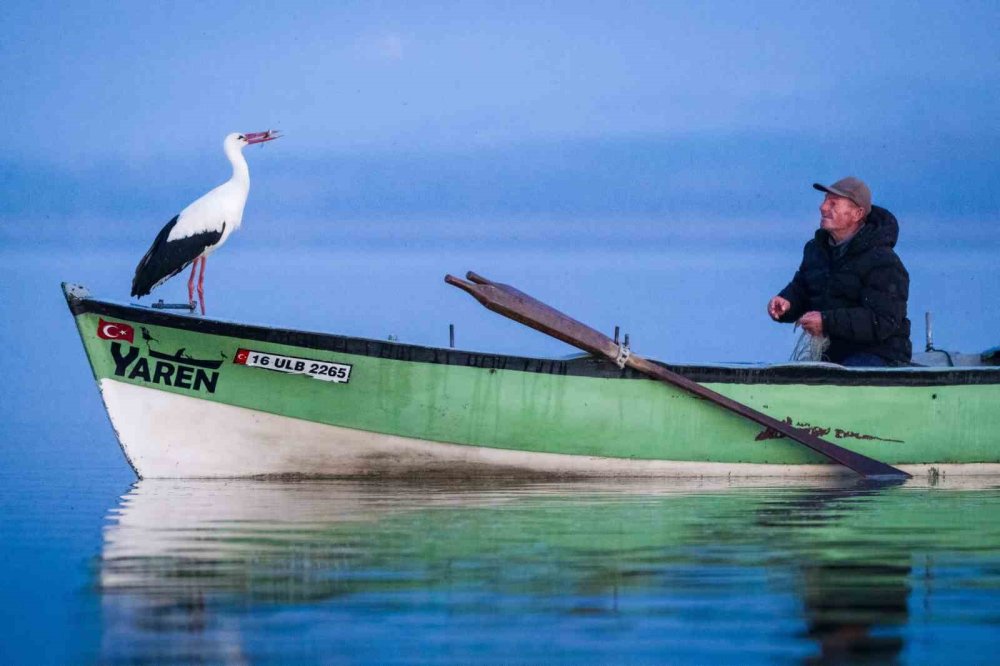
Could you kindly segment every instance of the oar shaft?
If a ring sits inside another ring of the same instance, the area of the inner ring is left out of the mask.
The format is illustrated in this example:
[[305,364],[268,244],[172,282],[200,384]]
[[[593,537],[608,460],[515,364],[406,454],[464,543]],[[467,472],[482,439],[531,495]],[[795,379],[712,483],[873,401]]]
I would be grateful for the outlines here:
[[909,475],[885,463],[862,455],[831,443],[803,430],[758,411],[641,357],[632,354],[625,363],[629,366],[646,375],[677,386],[699,397],[709,400],[717,405],[792,439],[827,457],[868,477]]
[[[622,348],[608,337],[511,286],[492,282],[470,271],[467,276],[472,283],[447,275],[445,281],[471,294],[487,308],[588,352],[614,360],[621,358]],[[836,445],[729,398],[683,376],[637,355],[629,354],[624,361],[628,366],[652,378],[674,385],[798,442],[826,457],[851,469],[868,478],[908,478],[908,474],[887,464]]]

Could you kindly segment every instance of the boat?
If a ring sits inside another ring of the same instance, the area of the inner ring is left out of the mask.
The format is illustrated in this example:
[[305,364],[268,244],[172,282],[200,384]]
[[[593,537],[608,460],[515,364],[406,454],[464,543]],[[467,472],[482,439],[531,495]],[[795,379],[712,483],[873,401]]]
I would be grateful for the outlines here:
[[[81,285],[62,286],[121,450],[139,478],[506,476],[633,477],[803,477],[844,475],[851,472],[772,427],[761,425],[680,388],[655,381],[629,366],[590,354],[560,359],[511,356],[245,324],[96,299]],[[884,462],[914,476],[1000,475],[1000,371],[995,354],[965,355],[929,353],[920,358],[924,365],[893,368],[848,368],[826,363],[656,365],[799,431]],[[944,365],[961,358],[973,365]]]

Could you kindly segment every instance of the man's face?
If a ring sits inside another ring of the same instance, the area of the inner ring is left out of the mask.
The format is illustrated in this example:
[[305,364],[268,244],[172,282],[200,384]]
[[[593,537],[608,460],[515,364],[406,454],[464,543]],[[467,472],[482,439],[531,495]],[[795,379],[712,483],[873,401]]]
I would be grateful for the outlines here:
[[835,239],[853,232],[858,226],[864,214],[862,209],[849,199],[831,193],[827,193],[820,207],[821,217],[821,228],[829,232]]

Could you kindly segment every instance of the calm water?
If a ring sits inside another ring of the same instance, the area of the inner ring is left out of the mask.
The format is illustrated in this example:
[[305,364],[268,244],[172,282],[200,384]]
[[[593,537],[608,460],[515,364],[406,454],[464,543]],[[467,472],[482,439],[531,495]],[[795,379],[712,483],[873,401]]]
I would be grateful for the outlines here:
[[591,482],[491,485],[352,482],[142,481],[109,498],[102,511],[93,496],[32,520],[13,521],[17,542],[9,562],[27,576],[20,591],[5,589],[6,614],[5,663],[48,661],[123,663],[202,661],[210,663],[531,663],[632,662],[708,663],[861,661],[943,664],[961,644],[962,653],[987,662],[1000,646],[1000,492],[999,483],[919,485],[889,488],[744,486],[720,482]]
[[[80,279],[99,294],[122,299],[135,258],[130,250],[88,252],[0,250],[0,295],[6,308],[0,334],[3,390],[0,415],[0,663],[350,663],[811,662],[864,659],[874,662],[941,663],[955,659],[992,661],[1000,648],[1000,481],[886,488],[741,486],[673,483],[565,483],[483,486],[356,483],[136,482],[114,440],[57,282]],[[494,316],[439,282],[443,273],[473,268],[523,286],[595,325],[631,327],[636,351],[669,360],[749,360],[742,348],[758,349],[757,359],[785,359],[795,336],[759,321],[770,284],[787,276],[780,265],[763,277],[755,262],[737,260],[707,277],[699,259],[601,255],[525,256],[515,268],[505,254],[397,252],[394,259],[321,251],[282,256],[237,251],[215,265],[209,311],[224,317],[444,345],[449,322],[457,322],[459,345],[477,349],[552,354],[571,351]],[[697,305],[727,285],[738,291],[731,316],[759,337],[734,340]],[[985,334],[964,349],[978,350],[997,342]],[[995,293],[996,271],[974,284]],[[943,321],[958,321],[975,294]]]

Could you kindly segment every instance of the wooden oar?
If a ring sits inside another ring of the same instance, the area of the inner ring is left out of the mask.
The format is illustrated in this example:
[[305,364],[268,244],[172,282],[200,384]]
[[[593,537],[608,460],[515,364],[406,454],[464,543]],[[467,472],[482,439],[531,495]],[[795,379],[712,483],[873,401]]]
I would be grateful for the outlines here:
[[468,292],[487,308],[595,355],[606,357],[655,379],[674,385],[783,435],[856,472],[865,478],[879,480],[910,479],[910,475],[883,462],[873,459],[831,443],[709,389],[683,376],[639,356],[632,354],[603,334],[508,285],[492,282],[470,271],[466,276],[470,283],[447,274],[445,281]]

